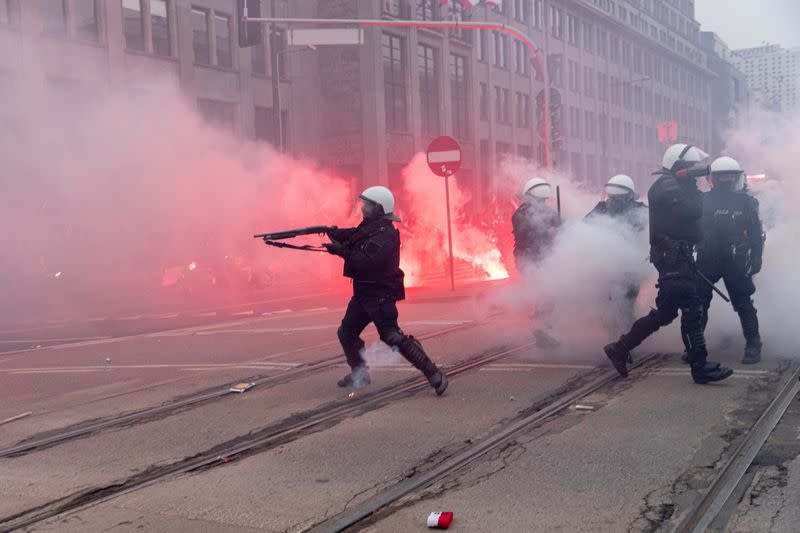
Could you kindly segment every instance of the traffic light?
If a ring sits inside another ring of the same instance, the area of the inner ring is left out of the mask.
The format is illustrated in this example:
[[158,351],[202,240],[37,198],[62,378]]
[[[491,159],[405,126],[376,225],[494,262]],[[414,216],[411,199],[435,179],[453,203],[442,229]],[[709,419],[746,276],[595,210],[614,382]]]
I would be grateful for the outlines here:
[[247,18],[261,18],[261,0],[237,0],[237,11],[239,47],[250,47],[262,43],[263,39],[262,23],[245,23],[243,19],[245,15],[245,5],[247,8]]

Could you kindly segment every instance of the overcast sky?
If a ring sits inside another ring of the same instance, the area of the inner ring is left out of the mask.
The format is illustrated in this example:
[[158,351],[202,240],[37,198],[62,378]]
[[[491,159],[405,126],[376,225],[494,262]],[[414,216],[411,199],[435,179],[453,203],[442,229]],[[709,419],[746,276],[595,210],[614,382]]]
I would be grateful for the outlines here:
[[760,46],[764,41],[773,44],[780,44],[786,47],[800,47],[800,0],[696,0],[696,19],[701,23],[703,31],[714,31],[733,49]]

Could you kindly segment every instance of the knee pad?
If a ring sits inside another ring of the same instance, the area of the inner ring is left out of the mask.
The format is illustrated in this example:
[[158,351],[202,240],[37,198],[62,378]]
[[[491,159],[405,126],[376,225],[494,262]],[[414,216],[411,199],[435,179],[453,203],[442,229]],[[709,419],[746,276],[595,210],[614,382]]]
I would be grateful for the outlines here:
[[395,346],[399,347],[405,342],[407,338],[400,329],[394,329],[384,332],[382,332],[380,337],[382,341],[390,347]]
[[348,333],[346,329],[341,325],[337,330],[337,336],[339,340],[343,347],[347,348],[360,341],[360,338],[356,335],[351,334],[353,333]]
[[655,319],[658,324],[663,327],[672,323],[677,316],[677,310],[671,313],[663,310],[664,309],[656,309],[650,311],[650,316]]
[[752,298],[746,297],[744,298],[738,298],[732,301],[732,304],[735,311],[740,314],[745,313],[756,313]]

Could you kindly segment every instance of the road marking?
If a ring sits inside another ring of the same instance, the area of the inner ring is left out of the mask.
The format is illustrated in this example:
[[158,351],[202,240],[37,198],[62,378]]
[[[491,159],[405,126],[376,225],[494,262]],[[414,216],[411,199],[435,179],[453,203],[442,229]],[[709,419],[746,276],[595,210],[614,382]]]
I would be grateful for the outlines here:
[[[757,376],[770,374],[773,372],[768,370],[746,369],[734,369],[734,373],[748,375],[752,375]],[[690,370],[689,365],[681,367],[664,367],[657,370],[657,372],[679,372],[684,374]]]
[[241,362],[243,363],[190,363],[156,364],[120,365],[111,364],[103,365],[92,365],[68,367],[43,367],[39,368],[33,367],[0,369],[0,373],[13,374],[38,374],[61,373],[86,373],[115,370],[149,370],[153,369],[206,370],[246,369],[265,370],[285,370],[301,366],[301,363],[278,362],[256,363]]
[[192,317],[213,317],[217,316],[217,312],[204,312],[206,313],[201,313],[193,314]]
[[159,319],[168,319],[175,318],[179,316],[179,313],[170,313],[172,314],[156,315],[151,315],[150,318]]
[[597,368],[593,365],[562,363],[496,363],[485,366],[479,369],[479,371],[487,370],[504,371],[538,369],[559,369],[582,370],[587,370]]
[[104,340],[112,338],[108,336],[88,336],[86,337],[63,338],[47,339],[22,339],[0,340],[0,344],[16,344],[20,343],[29,344],[38,344],[54,342],[72,342],[81,341]]
[[315,308],[304,310],[307,312],[315,312],[326,311],[330,309],[327,307],[317,307],[319,308]]
[[119,320],[127,321],[132,320],[138,320],[142,318],[142,315],[135,315],[131,316],[121,317]]
[[247,311],[244,311],[230,314],[232,315],[230,316],[251,316],[255,314],[255,311],[251,310]]

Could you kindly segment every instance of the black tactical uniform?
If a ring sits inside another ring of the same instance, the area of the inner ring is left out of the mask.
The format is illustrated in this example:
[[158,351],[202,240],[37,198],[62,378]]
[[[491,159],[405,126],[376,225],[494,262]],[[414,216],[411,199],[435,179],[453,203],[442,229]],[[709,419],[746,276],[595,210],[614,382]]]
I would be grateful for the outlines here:
[[352,279],[353,294],[337,334],[352,372],[340,381],[339,387],[366,385],[370,382],[362,352],[366,343],[359,336],[369,323],[374,323],[383,342],[392,347],[396,346],[404,357],[423,373],[440,396],[447,386],[447,378],[427,356],[418,340],[412,336],[404,334],[398,325],[398,313],[396,302],[405,298],[403,279],[404,274],[400,267],[400,233],[386,217],[362,221],[357,228],[331,230],[329,236],[334,243],[326,246],[330,252],[344,258],[344,275]]
[[681,311],[690,345],[690,354],[693,379],[697,384],[726,379],[733,371],[708,362],[702,322],[702,303],[698,293],[693,248],[701,239],[702,197],[694,178],[679,178],[673,172],[664,171],[648,192],[651,261],[659,272],[656,309],[636,321],[629,332],[621,336],[619,340],[606,346],[604,350],[620,374],[624,377],[628,375],[627,364],[630,359],[630,351],[663,326],[670,324]]
[[521,272],[526,266],[541,260],[552,245],[553,239],[552,229],[560,225],[558,214],[546,204],[543,199],[529,199],[520,205],[512,216],[513,233],[515,241],[514,254],[517,270]]
[[[739,316],[746,343],[744,363],[757,363],[760,359],[761,343],[757,313],[751,297],[755,292],[752,276],[761,270],[764,239],[762,226],[759,216],[758,201],[742,190],[738,191],[720,184],[703,195],[703,220],[704,238],[698,249],[697,262],[698,270],[713,283],[723,279],[733,306]],[[703,310],[702,324],[704,329],[708,319],[708,311],[713,295],[712,287],[706,283],[700,283],[698,288]],[[688,326],[682,319],[682,333],[686,338]]]
[[598,216],[607,216],[614,219],[623,221],[636,231],[642,231],[647,227],[648,215],[648,207],[643,203],[629,198],[617,200],[611,197],[605,201],[601,201],[586,215],[585,219],[590,220]]
[[[643,203],[635,200],[632,193],[628,195],[623,195],[619,198],[611,196],[605,201],[601,201],[586,215],[585,220],[591,222],[603,216],[616,220],[622,221],[637,233],[644,231],[647,226],[648,218],[648,207]],[[623,272],[623,278],[620,288],[624,298],[624,306],[619,306],[623,312],[623,317],[628,324],[635,319],[634,309],[640,290],[640,285],[630,272]],[[617,328],[620,322],[609,316],[610,321],[606,325],[614,336],[620,332]],[[618,292],[614,289],[609,296],[609,301],[616,300]]]

